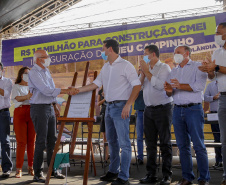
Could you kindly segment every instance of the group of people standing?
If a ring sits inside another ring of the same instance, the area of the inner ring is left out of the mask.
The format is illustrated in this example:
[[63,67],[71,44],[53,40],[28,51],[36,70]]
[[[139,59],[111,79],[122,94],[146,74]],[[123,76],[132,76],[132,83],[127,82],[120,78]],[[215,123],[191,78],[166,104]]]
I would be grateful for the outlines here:
[[[161,62],[159,58],[160,54],[158,47],[154,45],[149,45],[144,48],[144,56],[140,63],[140,74],[139,78],[133,65],[128,61],[121,58],[119,54],[119,44],[115,39],[104,40],[101,56],[106,62],[97,77],[91,84],[78,88],[60,89],[56,88],[48,68],[51,59],[45,50],[37,50],[34,54],[34,60],[35,64],[31,70],[27,67],[20,69],[16,83],[13,87],[12,98],[16,106],[14,117],[14,124],[16,136],[18,142],[17,153],[17,177],[21,176],[24,152],[27,143],[29,156],[28,163],[29,173],[34,176],[34,181],[45,182],[45,178],[42,173],[43,151],[47,150],[47,162],[49,166],[56,139],[56,128],[55,119],[59,112],[55,105],[57,95],[62,94],[73,95],[103,87],[102,99],[105,106],[105,130],[109,148],[110,158],[109,172],[100,177],[100,181],[113,181],[112,185],[129,185],[129,171],[131,159],[131,145],[129,135],[129,123],[132,105],[138,96],[143,96],[144,106],[137,105],[137,110],[139,121],[140,136],[144,132],[147,149],[147,162],[146,167],[147,173],[145,177],[140,179],[140,183],[154,183],[158,181],[157,174],[157,142],[159,137],[162,159],[162,179],[159,185],[170,185],[172,180],[172,157],[171,134],[171,124],[173,123],[177,143],[180,153],[180,159],[182,171],[182,179],[176,185],[190,185],[195,178],[192,168],[191,141],[195,150],[199,173],[198,185],[208,185],[210,177],[207,152],[204,143],[204,114],[202,106],[204,89],[208,75],[211,80],[216,76],[218,90],[212,99],[219,101],[218,115],[221,135],[223,164],[226,164],[226,129],[224,122],[226,118],[226,65],[225,61],[226,55],[226,23],[220,23],[217,28],[215,40],[221,47],[215,51],[212,58],[202,63],[190,60],[191,51],[190,47],[186,45],[177,46],[174,50],[174,59],[178,66],[172,69],[166,64]],[[11,173],[12,163],[10,159],[9,128],[10,117],[9,112],[12,81],[2,76],[3,67],[1,63],[0,78],[0,132],[2,151],[2,164],[3,174],[6,178]],[[226,165],[224,171],[222,185],[226,185]],[[137,156],[139,164],[143,164],[143,154]],[[62,174],[56,172],[52,174],[58,178],[63,178]],[[21,123],[21,119],[24,121],[23,129],[17,125]],[[139,136],[139,143],[143,142],[143,137]],[[29,112],[30,118],[23,116]],[[143,146],[139,146],[137,150],[141,151]]]
[[[1,122],[0,126],[2,163],[1,164],[3,173],[2,178],[8,178],[11,174],[13,165],[12,163],[10,151],[10,115],[9,111],[10,105],[10,96],[15,105],[13,121],[17,144],[16,153],[16,178],[20,178],[22,175],[22,168],[24,160],[25,149],[27,145],[28,173],[33,176],[33,180],[37,182],[45,182],[45,178],[42,171],[43,169],[43,153],[45,149],[47,153],[47,163],[49,166],[55,144],[56,138],[56,116],[59,116],[59,111],[56,105],[56,97],[60,94],[67,94],[72,95],[76,94],[76,88],[62,89],[56,88],[48,68],[51,61],[47,52],[43,50],[37,50],[34,54],[34,60],[35,64],[32,69],[24,67],[20,69],[14,85],[10,79],[4,77],[3,74],[4,69],[2,63],[0,63],[0,118]],[[53,170],[52,176],[61,179],[66,178],[56,170]]]
[[[191,141],[195,150],[198,167],[200,174],[197,180],[199,185],[209,185],[210,176],[207,151],[204,142],[204,114],[202,103],[204,99],[203,92],[206,86],[207,76],[212,80],[216,75],[218,89],[216,94],[212,95],[212,101],[219,99],[219,107],[218,111],[221,136],[222,148],[223,164],[226,164],[226,148],[225,126],[224,122],[226,113],[226,101],[225,97],[226,93],[226,65],[225,61],[226,55],[226,23],[220,23],[216,29],[215,42],[221,47],[214,52],[213,58],[201,63],[191,60],[191,50],[189,46],[185,45],[177,46],[174,50],[174,59],[178,66],[172,69],[166,64],[162,63],[159,59],[160,53],[158,47],[154,45],[149,45],[144,48],[144,59],[140,61],[141,73],[139,79],[134,67],[130,63],[119,56],[119,45],[117,41],[113,40],[105,40],[102,52],[103,59],[107,61],[95,81],[91,84],[77,89],[77,93],[94,90],[99,87],[103,86],[104,93],[107,104],[105,114],[106,136],[109,144],[110,156],[110,164],[109,169],[106,175],[100,177],[100,181],[113,181],[111,185],[129,184],[129,169],[131,157],[131,147],[129,139],[129,117],[131,113],[131,105],[136,99],[142,87],[145,107],[140,106],[136,106],[138,122],[141,122],[143,115],[143,124],[138,125],[139,129],[143,127],[147,149],[147,162],[146,167],[147,173],[145,177],[140,179],[140,183],[155,183],[158,181],[157,174],[157,142],[159,138],[162,160],[162,171],[163,177],[159,185],[167,185],[171,184],[172,178],[172,156],[171,133],[171,125],[173,122],[176,140],[180,153],[180,159],[182,171],[182,178],[176,185],[190,185],[195,178],[193,171],[193,167],[191,151]],[[143,164],[143,154],[139,155],[140,145],[142,142],[142,137],[138,135],[138,163]],[[226,185],[226,165],[224,169],[223,179],[220,185]],[[121,148],[121,165],[119,154]],[[221,162],[219,158],[217,165]]]

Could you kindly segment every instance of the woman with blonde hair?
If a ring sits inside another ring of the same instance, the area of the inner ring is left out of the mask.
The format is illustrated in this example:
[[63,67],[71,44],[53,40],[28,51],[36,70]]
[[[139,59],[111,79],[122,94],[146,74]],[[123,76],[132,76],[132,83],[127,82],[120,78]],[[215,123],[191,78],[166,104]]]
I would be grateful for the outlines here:
[[28,74],[30,69],[27,67],[23,67],[19,70],[18,75],[12,90],[12,94],[11,98],[15,106],[13,124],[14,122],[14,129],[16,137],[17,144],[16,155],[16,178],[20,178],[22,175],[22,168],[24,160],[25,149],[27,145],[27,149],[28,169],[28,173],[33,176],[34,176],[33,165],[34,151],[35,143],[35,136],[36,136],[33,123],[30,116],[30,106],[29,101],[33,94],[29,92],[28,81]]

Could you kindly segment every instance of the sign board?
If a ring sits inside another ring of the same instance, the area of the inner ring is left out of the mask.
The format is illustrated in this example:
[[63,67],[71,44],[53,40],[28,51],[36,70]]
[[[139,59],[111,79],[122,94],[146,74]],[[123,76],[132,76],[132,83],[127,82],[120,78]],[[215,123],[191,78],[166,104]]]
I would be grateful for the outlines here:
[[71,101],[69,108],[68,115],[67,117],[70,118],[88,118],[89,116],[90,105],[91,103],[92,91],[87,92],[81,93],[80,93],[76,95],[72,96]]
[[210,121],[218,121],[218,113],[210,113],[212,114],[207,114],[207,120]]
[[132,56],[143,55],[143,50],[146,45],[153,44],[157,45],[160,49],[160,53],[169,53],[173,52],[175,47],[179,45],[184,44],[191,46],[193,53],[203,52],[215,50],[219,46],[214,43],[214,38],[216,27],[220,22],[226,22],[226,12],[222,13],[199,16],[173,19],[135,24],[123,25],[110,27],[79,31],[55,34],[25,38],[6,40],[2,40],[2,58],[1,60],[5,66],[13,66],[18,65],[29,66],[33,66],[33,53],[38,49],[42,49],[47,50],[51,58],[51,64],[59,64],[77,62],[101,59],[101,53],[103,41],[110,38],[115,39],[120,43],[120,56]]

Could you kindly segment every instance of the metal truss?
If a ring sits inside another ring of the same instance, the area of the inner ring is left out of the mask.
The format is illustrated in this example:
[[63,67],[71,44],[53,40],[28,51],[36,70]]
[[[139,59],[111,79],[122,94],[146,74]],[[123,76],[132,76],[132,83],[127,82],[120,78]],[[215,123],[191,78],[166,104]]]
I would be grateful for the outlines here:
[[[48,8],[43,9],[43,17],[38,19],[39,20],[33,21],[33,19],[34,15],[29,18],[30,22],[25,25],[21,24],[21,23],[16,25],[18,29],[16,29],[16,31],[12,33],[6,33],[3,38],[7,39],[36,36],[66,32],[84,30],[105,27],[123,25],[138,23],[148,22],[173,19],[178,18],[193,17],[202,15],[213,14],[224,12],[223,8],[226,8],[222,5],[217,5],[219,6],[202,7],[202,8],[191,9],[172,12],[154,14],[134,17],[124,18],[112,20],[103,21],[95,22],[80,24],[76,24],[65,26],[61,26],[48,28],[30,29],[31,28],[35,26],[41,22],[46,20],[49,16],[56,15],[57,11],[48,11],[47,13]],[[61,1],[61,7],[63,7],[63,0],[59,0],[55,3],[57,4]],[[68,3],[69,0],[65,0],[64,3]],[[74,0],[73,0],[74,3],[79,2]],[[63,10],[59,9],[58,12]]]
[[51,0],[29,13],[24,16],[18,20],[9,25],[1,30],[0,33],[2,38],[8,38],[15,34],[16,35],[18,34],[27,32],[27,31],[41,23],[54,16],[58,14],[68,8],[81,1],[82,0]]
[[29,13],[24,16],[18,20],[3,28],[0,32],[0,63],[1,61],[2,43],[1,41],[4,39],[10,39],[24,37],[26,36],[26,32],[33,28],[39,24],[58,14],[63,11],[77,3],[81,1],[82,0],[51,0]]

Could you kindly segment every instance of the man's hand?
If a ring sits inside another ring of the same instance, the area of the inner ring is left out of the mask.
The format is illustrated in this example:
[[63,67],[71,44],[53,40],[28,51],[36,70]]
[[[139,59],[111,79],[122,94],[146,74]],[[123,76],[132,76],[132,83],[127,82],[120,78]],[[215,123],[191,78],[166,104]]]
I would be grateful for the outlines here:
[[34,94],[30,93],[30,90],[29,92],[26,96],[26,100],[30,100],[33,95]]
[[55,105],[53,105],[55,113],[56,118],[57,117],[60,117],[60,112],[56,103]]
[[172,84],[171,87],[172,85],[172,88],[180,89],[180,84],[178,80],[176,79],[172,79],[170,80]]
[[145,75],[148,71],[149,73],[149,67],[147,63],[143,60],[140,61],[141,70],[144,74]]
[[173,89],[170,83],[166,82],[164,84],[164,88],[166,92],[172,93],[173,91]]
[[101,94],[104,98],[104,92],[103,92]]
[[201,66],[198,67],[200,71],[209,73],[210,72],[211,72],[215,71],[216,64],[215,63],[215,59],[213,62],[210,58],[206,58],[207,60],[203,62]]
[[79,93],[79,89],[77,89],[73,87],[68,87],[68,95],[75,95]]
[[126,104],[123,109],[121,115],[122,119],[124,119],[129,118],[129,114],[130,112],[131,106],[129,106]]
[[214,96],[213,99],[214,100],[218,100],[220,95],[220,92]]
[[3,96],[4,96],[4,89],[0,88],[0,95]]

